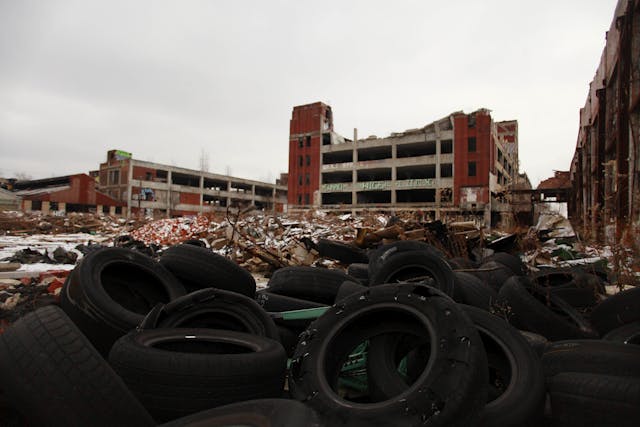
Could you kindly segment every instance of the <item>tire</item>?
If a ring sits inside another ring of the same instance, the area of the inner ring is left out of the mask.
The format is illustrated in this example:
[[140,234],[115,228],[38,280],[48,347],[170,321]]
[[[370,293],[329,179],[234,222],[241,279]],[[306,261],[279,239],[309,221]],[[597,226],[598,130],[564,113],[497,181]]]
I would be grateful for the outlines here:
[[258,426],[281,427],[322,427],[317,414],[308,406],[294,400],[284,399],[259,399],[227,405],[197,413],[162,425],[162,427],[189,427]]
[[[316,320],[302,336],[291,363],[289,386],[294,398],[303,401],[325,417],[324,422],[332,426],[410,426],[419,425],[442,426],[464,426],[477,424],[479,414],[486,401],[486,359],[479,336],[469,319],[453,301],[440,291],[427,286],[406,284],[371,287],[363,294],[350,296]],[[339,396],[336,390],[340,369],[351,351],[358,345],[373,337],[391,333],[410,333],[416,329],[420,331],[419,338],[430,342],[432,358],[427,368],[409,388],[401,394],[385,401],[369,403],[356,403]]]
[[527,269],[525,265],[522,261],[520,257],[508,253],[502,252],[496,252],[483,260],[483,263],[493,261],[498,263],[508,268],[514,275],[523,276],[527,274]]
[[543,336],[532,332],[524,331],[519,331],[524,338],[525,338],[529,345],[536,354],[537,354],[540,359],[549,346],[549,341]]
[[197,291],[176,299],[169,303],[155,308],[145,317],[138,328],[142,329],[175,328],[199,328],[227,330],[257,335],[279,340],[279,336],[275,323],[266,311],[254,300],[238,293],[211,288]]
[[593,307],[599,303],[599,296],[594,290],[586,288],[568,287],[560,287],[558,288],[550,288],[549,291],[556,296],[560,298],[573,307],[581,309]]
[[497,395],[492,401],[491,396],[483,411],[483,425],[488,427],[509,426],[513,427],[524,426],[538,426],[543,415],[544,402],[546,391],[542,366],[539,358],[519,331],[500,318],[478,308],[469,306],[464,306],[465,311],[470,317],[480,334],[488,360],[490,395]]
[[369,268],[368,264],[362,263],[354,263],[349,265],[346,272],[348,275],[356,279],[363,285],[368,286],[369,282],[369,275],[368,268]]
[[333,304],[339,288],[343,282],[354,280],[351,277],[339,270],[310,267],[287,267],[276,270],[272,276],[268,284],[267,290],[271,293],[302,299],[328,305]]
[[640,425],[640,378],[628,378],[587,373],[577,373],[572,372],[558,374],[548,380],[548,385],[553,417],[553,425],[568,427],[596,426],[603,427],[634,427]]
[[162,425],[164,427],[247,426],[292,427],[322,427],[319,417],[313,410],[304,404],[294,400],[286,399],[257,399],[223,406],[184,417]]
[[158,330],[133,331],[117,341],[110,352],[108,361],[157,422],[163,422],[226,404],[253,399],[281,397],[283,391],[286,363],[285,351],[279,342],[263,337],[236,332],[206,329],[156,329]]
[[551,377],[563,372],[574,372],[633,377],[640,378],[640,347],[610,341],[596,340],[574,340],[570,341],[559,341],[550,344],[542,358],[543,367],[546,377]]
[[399,253],[418,251],[425,251],[437,257],[444,258],[443,253],[433,246],[424,242],[412,240],[407,240],[403,241],[399,241],[383,245],[369,252],[369,277],[374,276],[382,265],[389,257],[398,255]]
[[322,257],[333,259],[341,262],[345,264],[360,263],[368,263],[368,258],[364,250],[346,242],[324,239],[319,239],[317,246],[318,253]]
[[576,338],[593,338],[598,337],[585,318],[572,307],[562,300],[544,289],[534,284],[526,277],[512,276],[501,288],[499,296],[508,307],[510,311],[509,322],[516,328],[540,334],[552,341]]
[[544,287],[560,287],[569,284],[572,286],[581,287],[585,287],[587,280],[585,276],[586,273],[582,270],[578,268],[545,268],[531,275],[532,279],[537,285]]
[[188,292],[210,287],[236,292],[253,298],[255,296],[256,286],[255,280],[249,272],[239,266],[234,262],[205,248],[187,244],[171,246],[164,252],[158,262],[170,271],[181,281]]
[[87,337],[101,354],[106,356],[115,340],[137,326],[148,312],[158,303],[166,303],[185,294],[184,288],[171,273],[148,256],[124,248],[105,248],[89,253],[70,274],[61,291],[61,307]]
[[513,272],[507,267],[500,263],[493,261],[489,261],[480,265],[477,270],[470,273],[477,277],[485,285],[490,287],[498,293],[502,286],[510,277],[514,276]]
[[355,282],[349,281],[345,281],[340,287],[336,296],[335,303],[337,303],[341,301],[348,296],[366,291],[369,288],[359,284]]
[[380,258],[381,264],[370,280],[372,286],[377,285],[398,282],[425,276],[433,279],[433,286],[450,296],[453,295],[454,283],[454,279],[453,272],[445,260],[428,251],[410,251],[397,253],[384,258]]
[[287,326],[281,325],[276,326],[279,336],[279,341],[282,345],[286,353],[287,357],[292,357],[294,353],[296,346],[298,342],[299,334],[303,331],[299,331]]
[[207,245],[203,240],[193,238],[195,239],[189,239],[182,242],[182,244],[187,245],[191,245],[205,248],[208,246]]
[[592,323],[601,335],[604,335],[610,331],[626,324],[640,320],[640,287],[623,291],[609,297],[596,306],[593,310],[590,318]]
[[[488,427],[507,426],[513,427],[526,426],[538,426],[543,415],[545,392],[544,377],[540,360],[530,347],[526,340],[521,334],[502,319],[476,307],[468,306],[461,306],[472,321],[480,336],[487,356],[488,366],[488,385],[489,396],[483,411],[481,425]],[[407,348],[397,353],[397,347],[407,344],[401,335],[386,335],[371,339],[368,359],[371,369],[369,380],[375,380],[374,389],[388,392],[383,398],[391,398],[407,388],[396,368],[397,364],[393,360],[393,354],[408,354]],[[420,361],[421,368],[427,361]],[[382,342],[375,342],[382,337]],[[414,370],[408,366],[409,371]]]
[[279,312],[323,307],[327,305],[298,298],[275,294],[265,290],[261,290],[256,293],[256,301],[266,312]]
[[453,270],[466,270],[473,269],[477,268],[477,264],[476,264],[467,258],[461,257],[454,257],[456,258],[447,259],[447,263],[450,265]]
[[465,272],[460,272],[454,271],[454,285],[453,298],[456,302],[480,308],[489,312],[491,307],[498,301],[498,293],[492,288],[483,284],[479,279],[472,274]]
[[610,331],[603,338],[604,340],[623,343],[633,345],[640,345],[640,321],[636,321],[625,325]]
[[64,312],[56,306],[48,306],[27,314],[0,335],[0,387],[13,406],[27,419],[29,425],[64,426],[151,426],[155,424],[147,412]]

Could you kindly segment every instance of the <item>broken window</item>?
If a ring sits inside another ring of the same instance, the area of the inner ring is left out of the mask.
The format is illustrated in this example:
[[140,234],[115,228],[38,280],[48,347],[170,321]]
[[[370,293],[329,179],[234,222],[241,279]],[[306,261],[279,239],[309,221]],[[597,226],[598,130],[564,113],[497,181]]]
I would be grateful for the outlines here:
[[303,156],[299,156],[299,166],[303,166],[304,163]]
[[302,195],[298,195],[298,205],[301,205],[302,203]]
[[310,198],[309,194],[306,194],[304,195],[305,205],[309,205],[310,203]]
[[440,167],[440,177],[443,178],[448,178],[453,176],[453,166],[450,162],[446,164],[441,164]]
[[331,145],[331,134],[329,133],[323,133],[322,138],[322,144],[325,145]]
[[468,176],[471,177],[475,177],[476,175],[476,162],[468,162]]
[[306,137],[306,145],[307,147],[311,147],[311,137],[312,136],[308,135]]
[[299,185],[302,186],[303,182],[303,176],[301,175],[299,175]]
[[468,140],[468,152],[476,152],[476,138],[474,137],[469,137]]
[[304,146],[304,142],[303,137],[299,137],[298,140],[299,144],[299,148],[303,148]]
[[442,141],[441,142],[441,154],[449,154],[453,152],[453,147],[452,140],[444,140]]
[[305,183],[306,185],[310,185],[310,175],[307,173],[305,176]]
[[310,155],[306,155],[306,165],[309,166],[311,165],[311,159]]
[[119,179],[120,177],[119,172],[121,171],[117,170],[110,170],[109,173],[108,181],[108,185],[114,185],[119,184]]

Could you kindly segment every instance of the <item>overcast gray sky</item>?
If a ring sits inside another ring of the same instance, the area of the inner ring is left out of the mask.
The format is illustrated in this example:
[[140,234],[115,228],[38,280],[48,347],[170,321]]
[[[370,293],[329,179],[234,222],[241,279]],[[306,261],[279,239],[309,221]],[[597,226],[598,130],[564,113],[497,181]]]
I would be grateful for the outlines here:
[[482,107],[492,110],[494,120],[518,119],[521,169],[528,173],[534,185],[557,170],[568,170],[576,142],[579,114],[600,59],[617,0],[521,0],[313,1],[177,1],[0,0],[0,176],[9,177],[21,173],[40,178],[96,170],[112,147],[132,152],[135,158],[199,170],[202,150],[209,155],[209,171],[273,182],[280,172],[287,172],[289,122],[293,106],[322,100],[333,107],[335,131],[350,138],[356,126],[359,136],[379,135],[423,126],[456,110],[473,111]]

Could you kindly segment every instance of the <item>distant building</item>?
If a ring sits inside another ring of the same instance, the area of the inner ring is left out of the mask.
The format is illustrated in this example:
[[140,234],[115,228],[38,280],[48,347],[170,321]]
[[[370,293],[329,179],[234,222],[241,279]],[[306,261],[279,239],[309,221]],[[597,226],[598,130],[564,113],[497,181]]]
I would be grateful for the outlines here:
[[481,109],[470,114],[458,112],[420,128],[394,133],[384,138],[372,136],[359,140],[356,130],[352,140],[339,135],[333,131],[333,115],[331,106],[318,102],[294,107],[290,123],[288,201],[290,208],[315,206],[324,209],[358,210],[367,209],[405,210],[418,208],[433,214],[435,218],[450,214],[484,215],[488,221],[490,213],[504,208],[494,196],[509,187],[518,175],[518,121],[494,122],[488,109]]
[[134,159],[130,153],[119,150],[112,150],[107,153],[107,160],[100,165],[98,176],[100,189],[114,198],[124,202],[127,215],[146,214],[169,216],[177,216],[226,210],[227,207],[238,208],[253,206],[259,209],[281,211],[285,209],[287,190],[285,186],[155,163]]
[[40,211],[44,213],[57,212],[86,212],[110,214],[114,215],[121,214],[124,203],[98,191],[95,180],[87,174],[76,174],[72,175],[36,180],[18,181],[13,184],[14,195],[21,199],[21,208],[25,211]]

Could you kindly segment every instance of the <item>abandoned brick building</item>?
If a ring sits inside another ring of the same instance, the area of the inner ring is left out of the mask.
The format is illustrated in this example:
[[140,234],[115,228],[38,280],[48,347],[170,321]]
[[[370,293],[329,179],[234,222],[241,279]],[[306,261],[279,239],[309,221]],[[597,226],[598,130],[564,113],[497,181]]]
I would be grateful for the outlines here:
[[319,102],[294,107],[290,123],[288,201],[290,209],[314,206],[324,209],[335,209],[356,211],[364,209],[406,210],[418,208],[439,218],[452,214],[465,213],[484,217],[489,224],[491,214],[510,207],[496,196],[518,181],[518,121],[494,122],[489,110],[481,109],[469,114],[456,112],[423,127],[395,133],[382,139],[374,136],[359,140],[355,129],[353,139],[348,139],[334,132],[332,108],[324,103]]
[[640,151],[638,147],[640,143],[640,0],[618,0],[612,24],[606,35],[606,44],[593,80],[590,85],[585,105],[580,111],[580,123],[576,148],[571,165],[570,174],[573,189],[569,212],[572,223],[580,229],[585,237],[611,242],[618,241],[625,231],[632,230],[631,224],[640,225]]
[[282,211],[286,202],[286,189],[284,185],[273,184],[144,161],[134,159],[130,153],[119,150],[112,150],[107,153],[107,161],[101,164],[97,173],[100,185],[100,189],[114,198],[123,201],[128,214],[133,215],[141,213],[165,216],[176,216],[219,211],[223,211],[230,207],[242,207],[253,206],[259,209]]

